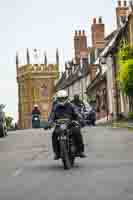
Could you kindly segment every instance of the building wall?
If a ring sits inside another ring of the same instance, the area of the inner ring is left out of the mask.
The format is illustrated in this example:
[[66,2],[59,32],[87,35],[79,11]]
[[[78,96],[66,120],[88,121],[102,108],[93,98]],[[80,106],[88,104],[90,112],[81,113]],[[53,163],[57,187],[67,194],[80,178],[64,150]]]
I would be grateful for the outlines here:
[[115,108],[114,95],[114,78],[113,65],[113,61],[111,56],[108,56],[106,60],[107,70],[107,83],[108,99],[108,104],[109,114],[113,113],[115,112]]
[[[113,62],[113,58],[109,55],[106,60],[107,68],[107,72],[106,70],[107,76],[107,84],[108,100],[108,104],[109,114],[113,113],[114,115],[115,116],[117,112],[116,105],[117,107],[117,102],[118,100],[119,112],[120,113],[122,113],[127,116],[127,115],[129,111],[129,102],[127,96],[123,94],[123,93],[119,87],[118,91],[118,95],[119,93],[118,98],[116,94],[115,81],[117,81],[115,77],[114,71],[114,67],[115,67]],[[118,66],[117,66],[118,69],[120,67]],[[117,68],[117,73],[118,71],[118,70]]]
[[93,23],[91,27],[92,37],[92,46],[96,48],[103,48],[105,45],[105,40],[104,42],[105,34],[105,27],[103,23],[102,24],[102,19],[101,16],[98,20],[98,22],[96,18],[93,19]]
[[96,106],[97,120],[99,120],[106,117],[106,120],[109,116],[107,115],[109,115],[108,110],[108,99],[107,88],[107,84],[106,77],[105,77],[101,79],[100,78],[96,85],[95,86],[87,91],[87,95],[90,97],[96,96]]
[[82,99],[83,96],[83,99],[86,99],[86,89],[88,85],[90,82],[90,75],[88,74],[87,76],[83,77],[83,78],[76,81],[71,85],[69,87],[65,88],[68,92],[70,99],[71,99],[73,98],[75,94],[79,94],[81,99]]
[[46,69],[46,66],[41,65],[35,66],[29,65],[27,68],[28,70],[24,69],[27,67],[24,66],[19,69],[18,68],[17,78],[18,84],[19,102],[18,106],[19,114],[19,127],[23,129],[32,127],[31,120],[31,115],[34,104],[38,105],[41,112],[41,117],[42,119],[46,119],[51,108],[52,99],[54,92],[54,88],[55,84],[54,82],[58,77],[58,72],[57,68],[53,65],[49,65]]
[[129,28],[128,26],[129,30],[129,41],[132,47],[133,45],[133,15],[132,13],[129,19]]

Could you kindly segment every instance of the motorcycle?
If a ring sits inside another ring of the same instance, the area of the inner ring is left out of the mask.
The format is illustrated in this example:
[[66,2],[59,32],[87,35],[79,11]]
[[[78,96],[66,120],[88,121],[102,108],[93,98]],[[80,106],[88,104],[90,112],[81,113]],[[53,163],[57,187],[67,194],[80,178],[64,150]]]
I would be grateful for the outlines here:
[[56,124],[56,128],[58,128],[59,132],[60,133],[58,137],[59,153],[61,160],[62,158],[62,164],[63,162],[64,169],[69,169],[74,166],[74,162],[76,157],[78,157],[77,150],[77,148],[74,140],[73,137],[72,133],[71,128],[73,125],[78,125],[78,122],[76,121],[71,121],[68,119],[60,119],[55,122]]
[[32,128],[40,128],[40,116],[38,114],[34,114],[33,116],[32,114]]
[[85,127],[86,126],[86,122],[84,114],[84,107],[82,107],[74,106],[74,108],[76,112],[77,113],[78,113],[80,119],[79,122],[81,128]]
[[87,125],[90,125],[95,126],[96,118],[96,113],[94,109],[93,108],[88,112],[84,112],[84,117]]

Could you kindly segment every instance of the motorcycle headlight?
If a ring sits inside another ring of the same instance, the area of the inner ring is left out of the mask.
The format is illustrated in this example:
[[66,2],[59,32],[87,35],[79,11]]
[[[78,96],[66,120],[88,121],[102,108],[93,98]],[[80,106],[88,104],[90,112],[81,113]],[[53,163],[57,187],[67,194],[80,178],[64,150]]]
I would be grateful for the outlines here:
[[60,129],[64,130],[67,129],[67,125],[65,124],[61,124]]
[[34,120],[38,120],[38,118],[34,118]]

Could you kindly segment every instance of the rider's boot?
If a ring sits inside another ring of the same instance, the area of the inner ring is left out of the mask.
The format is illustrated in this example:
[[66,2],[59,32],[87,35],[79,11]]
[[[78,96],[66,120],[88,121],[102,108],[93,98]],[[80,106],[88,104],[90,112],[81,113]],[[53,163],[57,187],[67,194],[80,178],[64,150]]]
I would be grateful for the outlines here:
[[79,155],[80,158],[86,158],[87,157],[84,152],[80,152]]
[[61,157],[59,155],[55,153],[54,156],[54,160],[57,160]]

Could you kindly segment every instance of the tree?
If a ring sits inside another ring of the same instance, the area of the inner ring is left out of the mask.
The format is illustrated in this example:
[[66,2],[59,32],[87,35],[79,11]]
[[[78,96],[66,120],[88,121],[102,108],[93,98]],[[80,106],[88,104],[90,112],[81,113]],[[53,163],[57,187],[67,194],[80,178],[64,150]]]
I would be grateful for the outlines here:
[[13,118],[9,116],[6,116],[5,121],[6,119],[6,125],[8,129],[11,128],[12,128],[12,126]]
[[133,47],[128,46],[130,45],[126,45],[120,49],[118,53],[118,63],[120,67],[119,66],[118,80],[120,84],[120,86],[123,92],[129,97],[130,111],[133,112]]

